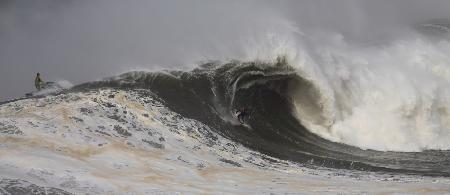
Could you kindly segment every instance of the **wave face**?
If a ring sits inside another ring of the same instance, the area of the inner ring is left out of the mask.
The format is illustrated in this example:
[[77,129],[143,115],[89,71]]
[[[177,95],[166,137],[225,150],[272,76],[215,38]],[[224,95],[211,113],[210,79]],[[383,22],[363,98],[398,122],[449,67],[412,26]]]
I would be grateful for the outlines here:
[[[357,86],[344,80],[330,84],[337,92],[332,97],[323,85],[287,63],[283,58],[274,63],[254,62],[207,63],[192,71],[140,72],[130,72],[106,80],[79,85],[73,90],[82,90],[107,87],[130,89],[149,89],[169,108],[185,117],[199,120],[221,135],[252,149],[277,158],[321,166],[336,168],[390,172],[400,172],[429,175],[449,175],[450,165],[446,163],[449,159],[448,145],[442,140],[449,140],[448,121],[448,104],[433,95],[447,92],[435,85],[431,90],[428,99],[416,96],[409,102],[404,102],[401,95],[385,97],[375,88],[371,88],[360,96],[353,89],[364,86],[364,82]],[[250,110],[250,116],[246,123],[249,127],[239,125],[234,115],[235,109],[243,106]],[[381,100],[389,99],[398,104],[397,108],[390,105],[383,105]],[[419,151],[413,152],[405,152],[401,150],[416,146]],[[383,145],[387,147],[380,150],[370,150],[371,146]],[[388,126],[398,122],[414,122],[401,126]],[[429,128],[425,128],[429,121],[437,123]],[[384,111],[391,114],[383,117]],[[436,121],[434,117],[438,117],[440,121]],[[383,79],[376,82],[384,83]],[[390,145],[385,142],[395,142]],[[377,107],[379,113],[374,112]]]

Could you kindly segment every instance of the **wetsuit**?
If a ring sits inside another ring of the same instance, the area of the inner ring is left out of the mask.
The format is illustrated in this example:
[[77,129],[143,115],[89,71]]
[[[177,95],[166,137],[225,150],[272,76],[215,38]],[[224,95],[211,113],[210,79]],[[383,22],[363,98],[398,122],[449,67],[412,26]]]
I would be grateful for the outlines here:
[[244,120],[245,118],[248,114],[245,109],[239,109],[241,110],[237,111],[239,113],[238,116],[237,116],[240,123],[244,123]]
[[41,75],[37,75],[35,79],[35,86],[37,90],[41,90],[43,82],[43,81],[40,76]]

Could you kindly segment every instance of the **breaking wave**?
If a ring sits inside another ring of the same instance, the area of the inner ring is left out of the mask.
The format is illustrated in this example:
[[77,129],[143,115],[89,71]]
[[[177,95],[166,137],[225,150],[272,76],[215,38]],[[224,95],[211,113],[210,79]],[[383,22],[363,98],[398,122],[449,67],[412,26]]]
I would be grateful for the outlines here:
[[[304,33],[293,27],[280,34],[276,33],[261,36],[251,42],[250,47],[242,46],[240,60],[212,61],[189,71],[130,72],[100,81],[82,84],[73,89],[84,90],[102,87],[115,87],[129,89],[148,89],[170,108],[183,116],[201,121],[222,135],[250,148],[278,158],[328,167],[365,170],[382,170],[416,172],[431,174],[448,174],[450,167],[447,163],[450,147],[450,63],[448,34],[441,34],[441,38],[428,36],[414,32],[405,32],[403,37],[391,38],[388,43],[355,44],[348,41],[341,34],[325,33]],[[239,125],[234,114],[238,107],[247,107],[251,112],[245,126]],[[430,32],[430,27],[425,25],[426,31]]]
[[[444,162],[448,160],[450,145],[450,105],[448,56],[441,49],[450,47],[449,42],[440,42],[437,46],[423,40],[417,40],[413,42],[400,42],[378,50],[371,48],[362,51],[343,46],[318,49],[299,60],[295,58],[281,57],[273,61],[252,61],[248,62],[232,61],[228,63],[210,62],[191,71],[131,72],[101,81],[87,83],[74,87],[75,91],[104,87],[112,87],[130,89],[148,89],[170,108],[183,116],[201,121],[222,135],[253,149],[278,158],[327,167],[379,171],[395,171],[436,175],[447,175],[450,167]],[[251,113],[246,126],[239,125],[234,115],[235,109],[242,106],[247,107]]]

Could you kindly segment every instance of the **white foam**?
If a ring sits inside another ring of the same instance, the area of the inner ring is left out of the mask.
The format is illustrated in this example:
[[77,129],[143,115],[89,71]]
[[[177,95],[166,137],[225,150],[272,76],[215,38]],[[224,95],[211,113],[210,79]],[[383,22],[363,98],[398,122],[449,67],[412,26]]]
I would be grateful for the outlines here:
[[68,89],[72,87],[73,85],[73,84],[66,80],[59,80],[55,82],[52,84],[43,89],[39,91],[33,92],[32,94],[36,96],[39,95],[44,95],[59,92],[65,89]]
[[[445,178],[426,178],[418,176],[387,176],[350,170],[310,169],[296,163],[276,159],[246,148],[217,134],[207,126],[196,120],[185,118],[171,111],[161,103],[150,97],[143,97],[136,92],[116,90],[100,90],[96,92],[84,93],[70,93],[36,99],[28,99],[11,102],[0,106],[0,121],[2,126],[12,130],[0,133],[0,179],[21,179],[40,186],[53,187],[77,194],[153,194],[157,193],[182,194],[195,194],[213,192],[220,194],[304,193],[396,193],[423,192],[430,189],[441,191],[448,189],[449,180]],[[126,130],[128,135],[118,132],[116,125]],[[126,122],[112,118],[104,116],[115,116],[126,120]],[[222,160],[227,159],[231,162],[239,163],[239,167]],[[115,107],[102,106],[106,101]],[[347,176],[358,174],[357,178]]]
[[[298,118],[313,132],[329,140],[344,143],[366,149],[372,149],[384,151],[419,151],[427,149],[450,150],[450,86],[449,72],[450,70],[449,41],[434,43],[419,36],[412,36],[383,45],[364,48],[353,46],[338,36],[332,37],[322,42],[311,51],[308,61],[302,60],[300,68],[300,74],[313,82],[317,90],[319,104],[313,112],[304,110],[309,106],[303,101],[305,95],[303,91],[294,91],[293,96],[297,111]],[[294,65],[299,63],[291,61]]]

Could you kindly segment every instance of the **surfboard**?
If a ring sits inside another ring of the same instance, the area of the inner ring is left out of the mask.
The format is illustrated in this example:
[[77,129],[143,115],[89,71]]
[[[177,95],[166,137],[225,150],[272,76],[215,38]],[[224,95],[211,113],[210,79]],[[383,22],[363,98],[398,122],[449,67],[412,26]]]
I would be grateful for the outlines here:
[[[244,128],[248,129],[252,130],[251,126],[245,122],[241,122],[238,118],[239,113],[236,112],[236,110],[233,111],[234,115],[235,120],[236,118],[236,123],[234,123],[234,125],[239,126],[246,127]],[[248,116],[247,119],[249,118]]]
[[251,130],[252,129],[250,125],[245,123],[240,123],[241,126],[246,127],[246,128]]

